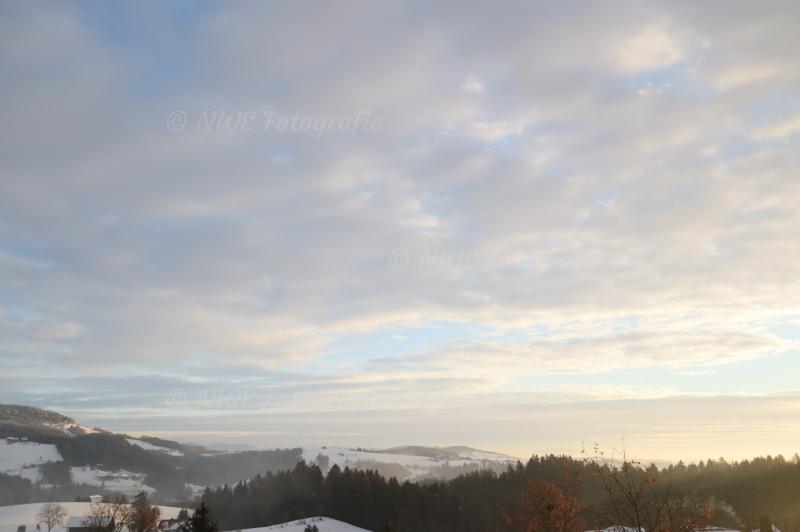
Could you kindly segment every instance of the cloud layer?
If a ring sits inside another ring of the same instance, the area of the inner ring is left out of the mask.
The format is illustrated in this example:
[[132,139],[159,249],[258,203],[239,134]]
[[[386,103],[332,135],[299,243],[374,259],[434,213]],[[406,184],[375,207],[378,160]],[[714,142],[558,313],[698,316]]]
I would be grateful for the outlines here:
[[[766,418],[780,441],[789,441],[789,410],[775,407],[783,393],[794,393],[800,328],[800,183],[797,178],[800,119],[797,6],[790,2],[709,4],[675,3],[530,3],[386,6],[367,2],[280,4],[237,2],[207,8],[136,4],[123,13],[84,4],[11,2],[1,7],[0,278],[0,400],[40,404],[130,430],[241,432],[255,423],[264,445],[315,442],[373,445],[409,442],[486,444],[522,454],[538,449],[573,449],[580,440],[639,435],[643,452],[667,456],[674,450],[653,420],[672,434],[698,434],[684,416],[704,404],[728,421],[714,429],[731,437]],[[282,130],[266,118],[348,122],[367,113],[372,127]],[[726,445],[722,435],[700,451],[711,456],[758,451]],[[567,427],[548,434],[519,428],[545,421],[556,411]],[[731,398],[746,408],[732,421],[723,406]],[[102,412],[125,407],[130,422],[122,424]],[[489,421],[498,434],[489,441],[480,425]],[[327,429],[314,432],[306,424],[322,418]],[[637,413],[625,422],[621,404]],[[594,413],[603,423],[583,424]]]

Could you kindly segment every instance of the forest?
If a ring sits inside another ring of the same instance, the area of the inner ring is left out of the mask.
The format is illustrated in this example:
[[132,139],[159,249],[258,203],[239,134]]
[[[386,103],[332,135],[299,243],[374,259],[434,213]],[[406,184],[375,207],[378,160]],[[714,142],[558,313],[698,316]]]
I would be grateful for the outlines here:
[[254,476],[250,481],[206,491],[202,498],[225,531],[279,523],[315,515],[324,515],[375,531],[437,532],[442,531],[482,532],[531,530],[536,531],[572,532],[615,525],[634,526],[656,531],[677,531],[712,525],[754,530],[771,521],[784,532],[800,532],[800,513],[795,502],[800,499],[800,458],[787,459],[777,456],[738,462],[714,460],[688,465],[680,464],[661,469],[628,461],[613,463],[552,455],[532,457],[526,464],[519,463],[499,474],[487,471],[466,474],[449,481],[405,482],[385,478],[375,472],[332,467],[326,477],[316,465],[300,463],[291,470]]

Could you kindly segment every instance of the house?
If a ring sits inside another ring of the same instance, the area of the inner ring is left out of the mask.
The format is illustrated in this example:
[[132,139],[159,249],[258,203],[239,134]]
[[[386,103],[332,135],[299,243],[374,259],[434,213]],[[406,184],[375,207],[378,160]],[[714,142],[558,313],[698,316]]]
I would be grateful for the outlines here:
[[165,532],[178,532],[182,530],[183,525],[185,525],[187,521],[174,518],[170,519],[164,519],[159,521],[158,525],[158,529]]
[[103,517],[99,526],[95,523],[92,523],[92,518],[88,516],[71,516],[66,523],[66,532],[98,532],[108,530],[113,530],[115,527],[115,523],[113,517]]

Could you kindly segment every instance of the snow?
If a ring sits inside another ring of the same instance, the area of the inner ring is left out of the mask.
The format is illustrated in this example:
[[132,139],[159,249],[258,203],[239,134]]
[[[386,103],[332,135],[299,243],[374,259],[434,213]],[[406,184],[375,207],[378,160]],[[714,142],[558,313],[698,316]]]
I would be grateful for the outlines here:
[[306,526],[312,524],[317,526],[320,532],[371,532],[366,529],[360,528],[337,520],[324,517],[316,517],[312,518],[308,518],[267,527],[244,529],[238,532],[265,532],[269,531],[292,532],[303,532]]
[[44,425],[48,427],[57,429],[69,435],[84,434],[92,434],[97,433],[100,431],[75,423],[44,423]]
[[510,456],[488,451],[472,450],[471,451],[459,453],[460,457],[470,460],[479,461],[512,462],[516,462],[518,459]]
[[0,472],[11,475],[24,477],[34,482],[40,481],[41,477],[38,467],[41,463],[63,461],[55,444],[45,444],[23,441],[4,439],[0,439]]
[[185,487],[191,490],[192,494],[193,497],[197,497],[202,495],[206,488],[206,486],[189,483],[185,483]]
[[[422,456],[360,451],[334,447],[326,448],[311,448],[303,449],[302,458],[307,462],[315,462],[318,455],[322,454],[329,458],[331,466],[335,464],[342,468],[350,466],[359,461],[374,461],[384,463],[396,463],[408,468],[426,469],[443,464],[445,462]],[[452,465],[459,465],[470,461],[464,460],[458,461],[448,461]]]
[[124,470],[110,471],[83,466],[83,467],[71,467],[73,483],[78,484],[86,484],[103,488],[110,491],[120,492],[130,496],[136,495],[140,491],[151,493],[155,491],[155,489],[144,484],[144,475]]
[[[55,445],[4,439],[0,439],[0,472],[10,475],[23,477],[34,482],[41,482],[40,465],[46,462],[59,462],[63,459]],[[90,467],[72,467],[71,471],[74,483],[79,483],[102,487],[108,490],[134,495],[141,491],[153,492],[156,490],[144,484],[144,475],[123,470],[117,471],[107,471]]]
[[[0,506],[0,532],[16,532],[19,525],[26,525],[29,532],[36,530],[36,524],[38,520],[37,515],[41,507],[44,503],[27,504],[10,506]],[[63,502],[59,503],[66,508],[70,517],[79,517],[88,515],[90,508],[90,503],[68,502]],[[162,520],[163,519],[177,518],[180,508],[172,507],[160,506]],[[65,528],[58,526],[53,528],[53,532],[65,532]],[[42,531],[46,531],[46,527],[42,527]]]
[[423,456],[363,451],[335,447],[319,448],[321,447],[303,448],[302,457],[308,463],[316,463],[316,457],[320,454],[329,457],[329,466],[338,465],[341,469],[348,465],[351,469],[359,461],[372,461],[387,464],[398,464],[404,467],[410,474],[411,479],[425,476],[434,468],[447,464],[454,467],[490,461],[497,462],[514,461],[514,459],[493,453],[478,451],[460,454],[460,459],[437,459]]
[[167,454],[173,456],[183,456],[183,453],[181,451],[160,446],[155,445],[148,442],[136,439],[130,438],[126,438],[126,440],[129,444],[137,446],[145,450],[151,451],[155,451]]

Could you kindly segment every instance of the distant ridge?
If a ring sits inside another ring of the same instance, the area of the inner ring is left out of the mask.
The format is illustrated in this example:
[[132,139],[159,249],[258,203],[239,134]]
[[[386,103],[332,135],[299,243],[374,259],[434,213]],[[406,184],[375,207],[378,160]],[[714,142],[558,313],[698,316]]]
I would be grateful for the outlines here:
[[456,460],[466,458],[480,460],[482,457],[488,460],[496,461],[500,460],[515,461],[519,458],[490,451],[486,451],[466,446],[457,446],[439,447],[415,445],[408,445],[404,446],[399,446],[377,451],[384,453],[422,456],[438,460]]
[[67,425],[76,424],[73,418],[48,410],[37,407],[8,404],[0,404],[0,422],[8,422],[26,425]]

